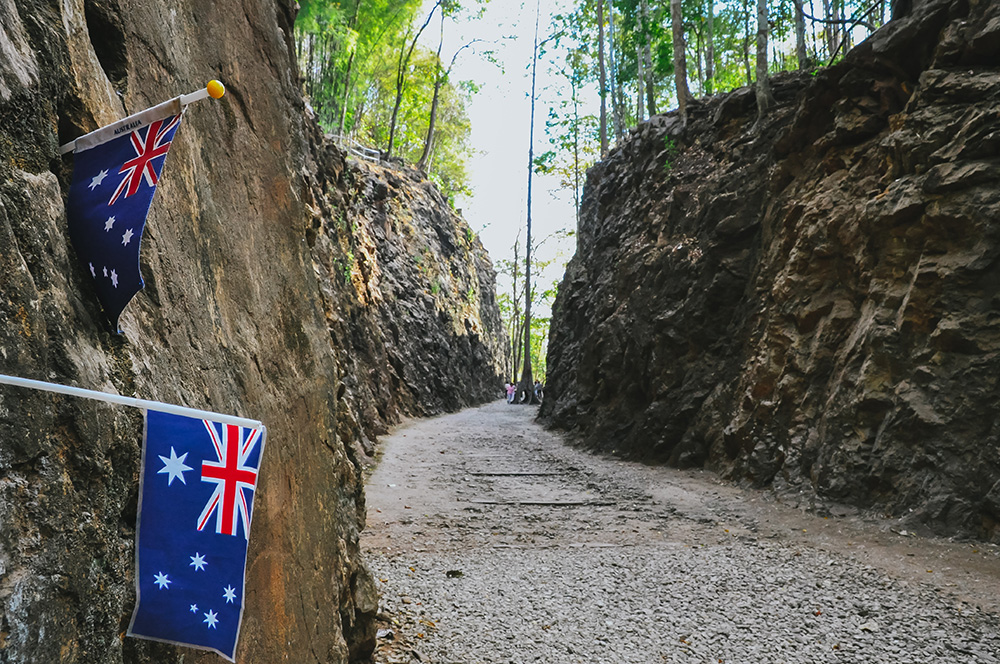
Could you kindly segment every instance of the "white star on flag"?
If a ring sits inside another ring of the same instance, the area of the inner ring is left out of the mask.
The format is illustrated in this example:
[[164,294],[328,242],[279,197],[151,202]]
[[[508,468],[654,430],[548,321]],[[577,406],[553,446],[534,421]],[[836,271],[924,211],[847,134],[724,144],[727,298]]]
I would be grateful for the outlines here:
[[118,286],[118,276],[114,269],[112,269],[110,276],[113,285],[116,289]]
[[174,479],[180,479],[181,483],[186,485],[186,481],[183,472],[194,469],[183,463],[188,453],[187,452],[178,457],[175,452],[173,446],[170,447],[170,457],[168,458],[162,455],[158,455],[160,459],[164,463],[164,467],[158,471],[158,474],[168,473],[168,485],[169,487]]
[[98,186],[101,184],[108,174],[108,170],[102,170],[98,175],[94,176],[89,187],[90,190],[94,190]]
[[155,575],[155,579],[154,583],[162,589],[167,588],[171,582],[166,574],[160,572]]
[[106,232],[110,231],[114,224],[116,220],[115,216],[110,216],[105,223],[105,230]]
[[218,621],[217,617],[217,613],[211,610],[204,614],[206,617],[203,622],[207,623],[209,628],[215,629]]
[[190,611],[193,613],[197,613],[198,609],[198,608],[197,604],[194,604],[190,605]]
[[129,227],[123,235],[122,242],[123,246],[127,246],[129,243],[133,235],[133,232]]
[[235,590],[231,585],[224,588],[224,597],[228,603],[232,603],[236,599]]
[[[190,556],[191,561],[190,566],[195,567],[196,571],[203,571],[205,567],[206,563],[204,556],[196,552],[195,556]],[[183,482],[183,475],[182,480]]]
[[93,263],[90,263],[88,264],[92,275],[92,277],[96,277],[96,273]]

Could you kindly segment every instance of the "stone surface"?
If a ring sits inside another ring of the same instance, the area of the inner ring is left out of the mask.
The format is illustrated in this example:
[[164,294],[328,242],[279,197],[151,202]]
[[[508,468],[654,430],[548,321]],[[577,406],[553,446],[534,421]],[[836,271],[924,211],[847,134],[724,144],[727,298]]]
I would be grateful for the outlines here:
[[860,517],[855,508],[734,485],[709,472],[632,462],[571,448],[561,435],[540,429],[532,409],[497,401],[460,413],[408,422],[383,439],[379,465],[367,482],[369,525],[360,540],[381,591],[377,661],[384,664],[424,662],[581,664],[586,663],[717,662],[806,663],[1000,663],[1000,546],[917,536],[891,519]]
[[927,0],[853,50],[844,61],[811,77],[785,74],[773,80],[778,105],[757,128],[752,93],[742,90],[695,104],[684,132],[670,115],[653,118],[589,173],[579,225],[579,247],[555,301],[543,419],[572,432],[588,446],[686,466],[708,466],[734,479],[790,491],[805,491],[909,519],[939,532],[1000,540],[994,485],[1000,478],[1000,431],[995,410],[1000,369],[1000,307],[995,286],[1000,276],[996,172],[1000,148],[995,100],[1000,85],[994,41],[1000,8],[994,3]]
[[[237,5],[185,1],[125,3],[118,0],[0,1],[0,371],[261,419],[270,429],[255,510],[247,573],[248,596],[237,659],[248,662],[364,662],[374,646],[375,588],[361,558],[357,538],[364,519],[361,470],[376,434],[403,415],[433,413],[490,398],[499,390],[495,354],[498,313],[492,299],[492,269],[481,246],[433,188],[408,174],[352,165],[323,142],[298,92],[291,40],[294,3],[250,0]],[[123,637],[134,602],[133,564],[142,414],[135,410],[0,386],[0,662],[215,662],[217,655]],[[190,107],[171,149],[143,239],[142,265],[147,286],[122,315],[122,336],[112,334],[67,238],[64,205],[73,159],[57,157],[57,146],[103,124],[204,84],[212,77],[227,83],[227,96]]]

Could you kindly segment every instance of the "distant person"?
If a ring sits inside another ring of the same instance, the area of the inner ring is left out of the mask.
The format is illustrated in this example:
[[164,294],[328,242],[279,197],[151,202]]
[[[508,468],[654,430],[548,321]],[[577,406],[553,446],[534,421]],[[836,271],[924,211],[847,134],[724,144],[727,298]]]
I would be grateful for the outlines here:
[[542,383],[537,379],[534,384],[534,394],[535,398],[538,402],[542,402],[543,392],[543,387]]
[[516,385],[513,383],[507,383],[507,401],[509,404],[513,403],[516,391]]

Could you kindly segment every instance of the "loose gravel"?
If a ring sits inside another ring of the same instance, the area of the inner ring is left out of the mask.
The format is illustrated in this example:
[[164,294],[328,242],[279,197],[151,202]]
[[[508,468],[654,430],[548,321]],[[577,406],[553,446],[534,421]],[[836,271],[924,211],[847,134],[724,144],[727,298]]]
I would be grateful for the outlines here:
[[[966,578],[998,588],[1000,559],[994,547],[918,539],[848,519],[838,524],[794,510],[779,513],[763,497],[696,475],[587,456],[537,428],[526,408],[491,404],[485,408],[414,424],[385,441],[385,457],[369,482],[369,532],[362,541],[381,594],[379,663],[421,662],[476,664],[657,663],[993,663],[1000,662],[1000,617],[992,606],[969,600],[951,580]],[[920,570],[929,580],[915,575],[914,568],[969,558],[969,570]],[[830,532],[813,537],[797,526],[821,524]]]

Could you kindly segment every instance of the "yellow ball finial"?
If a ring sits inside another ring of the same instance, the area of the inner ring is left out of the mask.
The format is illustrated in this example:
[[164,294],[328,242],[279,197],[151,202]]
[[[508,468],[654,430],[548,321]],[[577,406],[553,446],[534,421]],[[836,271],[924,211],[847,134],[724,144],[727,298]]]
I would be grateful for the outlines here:
[[207,85],[208,94],[213,98],[218,99],[222,97],[225,93],[225,86],[220,81],[212,79]]

